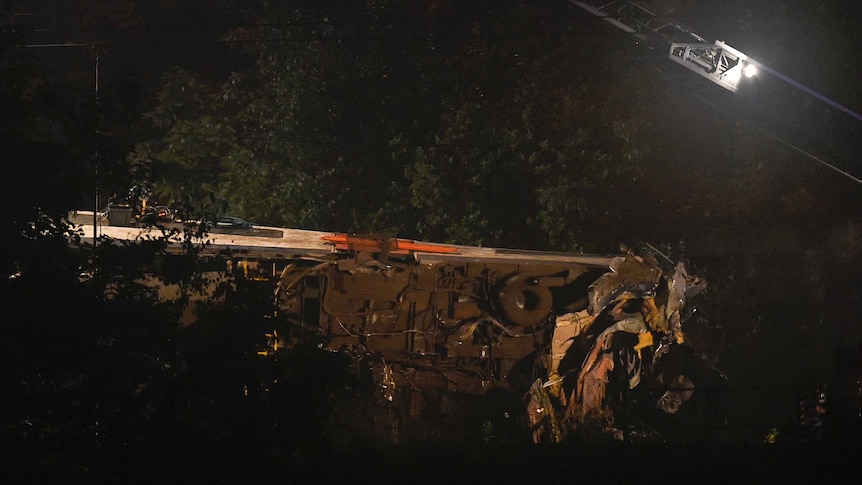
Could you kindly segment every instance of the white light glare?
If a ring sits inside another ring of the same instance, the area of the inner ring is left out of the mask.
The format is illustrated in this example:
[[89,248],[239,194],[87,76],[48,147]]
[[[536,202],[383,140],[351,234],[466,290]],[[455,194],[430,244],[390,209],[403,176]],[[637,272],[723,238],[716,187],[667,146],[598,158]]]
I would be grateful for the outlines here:
[[749,78],[756,75],[757,73],[757,69],[755,65],[751,64],[747,64],[743,69],[743,72],[745,76]]

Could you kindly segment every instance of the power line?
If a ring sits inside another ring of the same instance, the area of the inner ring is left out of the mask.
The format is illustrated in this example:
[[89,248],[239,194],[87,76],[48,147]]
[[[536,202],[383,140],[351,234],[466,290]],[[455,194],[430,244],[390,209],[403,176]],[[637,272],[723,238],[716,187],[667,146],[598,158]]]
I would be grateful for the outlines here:
[[[688,89],[683,89],[688,95],[698,99],[702,103],[708,105],[716,111],[734,119],[739,122],[762,133],[772,140],[793,150],[794,151],[843,176],[858,184],[862,184],[862,179],[857,177],[829,162],[805,150],[767,129],[757,125],[750,121],[745,119],[710,101],[704,97]],[[669,79],[667,75],[662,74],[664,77]]]

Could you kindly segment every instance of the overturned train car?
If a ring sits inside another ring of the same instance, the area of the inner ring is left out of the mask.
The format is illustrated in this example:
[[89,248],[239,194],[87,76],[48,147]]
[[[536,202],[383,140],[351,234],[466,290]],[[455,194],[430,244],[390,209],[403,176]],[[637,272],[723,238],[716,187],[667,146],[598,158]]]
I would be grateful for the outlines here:
[[[392,441],[401,441],[418,429],[457,427],[467,419],[476,419],[466,404],[472,398],[494,396],[513,404],[513,408],[494,407],[496,415],[481,419],[514,421],[534,441],[558,442],[587,431],[621,439],[658,434],[695,400],[701,387],[715,385],[716,330],[692,308],[691,300],[705,289],[705,281],[688,274],[684,265],[627,250],[614,257],[491,249],[474,255],[461,246],[421,245],[393,238],[333,237],[332,254],[298,257],[288,260],[277,278],[276,301],[281,313],[292,325],[318,333],[330,350],[350,353],[367,377],[376,402],[375,424]],[[286,343],[273,340],[273,350]]]

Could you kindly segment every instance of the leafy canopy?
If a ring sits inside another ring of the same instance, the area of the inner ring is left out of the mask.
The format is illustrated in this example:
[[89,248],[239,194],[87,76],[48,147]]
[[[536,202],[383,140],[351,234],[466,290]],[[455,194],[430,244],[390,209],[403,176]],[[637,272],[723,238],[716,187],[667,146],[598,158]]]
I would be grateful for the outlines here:
[[[416,12],[398,1],[358,1],[337,9],[275,8],[257,10],[256,27],[234,31],[228,37],[256,59],[252,68],[215,81],[179,68],[164,75],[158,106],[148,115],[160,136],[138,146],[133,160],[150,166],[159,190],[170,198],[208,205],[261,224],[338,231],[393,231],[405,236],[467,244],[504,245],[576,249],[584,242],[578,232],[594,208],[589,201],[608,199],[607,180],[636,172],[639,153],[632,148],[638,127],[631,92],[611,90],[595,92],[594,76],[618,76],[583,48],[573,48],[578,28],[555,23],[542,8],[522,6],[513,16],[505,3],[472,8],[449,5],[446,11]],[[525,37],[523,31],[545,33]]]

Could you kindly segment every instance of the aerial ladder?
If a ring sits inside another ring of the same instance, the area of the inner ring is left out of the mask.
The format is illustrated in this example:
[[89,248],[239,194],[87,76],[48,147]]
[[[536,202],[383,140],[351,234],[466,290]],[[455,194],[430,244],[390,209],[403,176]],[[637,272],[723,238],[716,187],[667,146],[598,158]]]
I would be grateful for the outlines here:
[[[784,83],[783,93],[790,97],[796,90],[808,97],[805,102],[797,103],[801,106],[794,110],[790,102],[780,102],[759,110],[753,117],[762,118],[763,113],[773,113],[768,124],[769,128],[758,127],[793,150],[861,185],[862,179],[826,160],[827,157],[835,157],[835,153],[814,154],[815,148],[824,142],[854,159],[862,145],[858,143],[859,123],[862,119],[862,114],[852,110],[752,58],[720,40],[711,42],[678,23],[670,21],[633,1],[625,0],[568,0],[573,4],[637,38],[655,49],[665,49],[670,60],[733,93],[742,89],[746,79],[763,72]],[[814,120],[811,112],[804,109],[811,99],[816,99],[853,119],[849,119],[817,113],[819,122]],[[835,123],[842,127],[829,130],[800,130],[786,127],[787,119],[809,119],[809,123],[820,126]],[[808,148],[803,148],[799,143],[807,139]]]
[[711,43],[702,37],[679,24],[666,21],[649,10],[631,1],[589,1],[569,0],[575,5],[605,20],[616,27],[652,45],[669,45],[668,57],[673,61],[732,92],[736,92],[742,79],[757,74],[758,63],[742,52],[719,40]]

